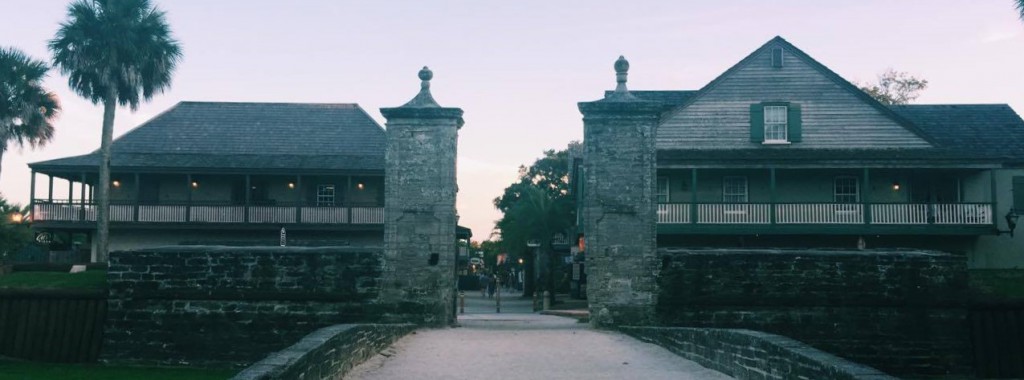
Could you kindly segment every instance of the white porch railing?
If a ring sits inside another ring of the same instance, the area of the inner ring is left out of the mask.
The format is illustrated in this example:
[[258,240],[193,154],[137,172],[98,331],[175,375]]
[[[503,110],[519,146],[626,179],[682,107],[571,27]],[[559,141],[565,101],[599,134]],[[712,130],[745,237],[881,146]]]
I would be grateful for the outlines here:
[[[201,205],[148,205],[114,204],[110,206],[110,221],[115,222],[131,222],[136,221],[152,223],[252,223],[285,224],[301,223],[306,224],[384,224],[384,207],[302,207],[282,206]],[[96,222],[97,212],[95,204],[67,203],[35,203],[32,208],[34,221],[87,222]],[[297,221],[296,210],[301,215]],[[248,221],[246,215],[248,207]]]
[[353,224],[384,224],[384,211],[383,207],[353,207],[351,210],[351,218],[350,222]]
[[929,205],[925,204],[871,204],[871,224],[898,224],[902,225],[921,224],[928,224]]
[[864,219],[863,210],[863,205],[859,204],[813,203],[806,204],[776,204],[776,222],[780,224],[854,224],[863,223]]
[[249,206],[249,223],[295,223],[296,213],[295,207],[271,206]]
[[189,213],[190,221],[194,222],[217,223],[239,223],[244,222],[245,216],[245,206],[191,206]]
[[690,223],[690,204],[658,204],[657,217],[658,215],[658,223],[667,224],[671,224]]
[[337,224],[348,223],[348,208],[332,207],[302,207],[300,211],[301,213],[301,223],[324,224]]
[[991,204],[934,204],[935,224],[977,225],[992,224],[992,215]]
[[770,204],[741,203],[743,204],[698,204],[698,223],[707,224],[766,224],[770,223]]

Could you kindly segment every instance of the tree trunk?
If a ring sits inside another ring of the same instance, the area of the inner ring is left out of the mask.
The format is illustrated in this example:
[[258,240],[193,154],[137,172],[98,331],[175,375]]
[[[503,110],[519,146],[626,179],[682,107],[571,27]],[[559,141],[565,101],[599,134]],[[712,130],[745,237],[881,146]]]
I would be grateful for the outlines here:
[[96,262],[107,262],[108,258],[109,239],[110,169],[111,148],[113,127],[117,102],[117,94],[116,89],[111,87],[104,100],[104,110],[100,149],[101,153],[101,161],[99,165],[99,172],[97,201],[97,238],[96,251],[94,255]]
[[556,267],[553,262],[554,258],[553,250],[550,242],[546,242],[543,249],[544,257],[543,266],[544,264],[544,272],[545,290],[548,290],[549,304],[554,305],[556,300],[555,296],[556,290],[556,284],[554,270]]

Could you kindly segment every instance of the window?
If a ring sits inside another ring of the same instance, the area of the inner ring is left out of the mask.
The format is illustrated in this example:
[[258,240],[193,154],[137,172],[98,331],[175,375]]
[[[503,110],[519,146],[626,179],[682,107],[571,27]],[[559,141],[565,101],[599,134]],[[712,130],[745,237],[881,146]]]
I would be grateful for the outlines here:
[[1012,179],[1012,187],[1013,203],[1012,208],[1019,214],[1024,213],[1024,176],[1014,176]]
[[783,48],[772,48],[772,68],[779,68],[783,67]]
[[668,177],[657,177],[657,186],[656,193],[657,203],[669,203],[670,199],[670,191],[669,184],[670,182]]
[[321,184],[317,186],[317,206],[325,206],[330,207],[335,205],[335,186],[332,184]]
[[834,199],[836,203],[855,203],[859,202],[859,193],[858,178],[849,176],[844,176],[840,177],[836,177],[834,183]]
[[768,143],[777,142],[788,142],[787,137],[787,133],[788,125],[787,120],[788,106],[764,106],[764,142]]
[[744,203],[748,202],[748,196],[747,177],[728,176],[723,178],[723,202],[730,203]]

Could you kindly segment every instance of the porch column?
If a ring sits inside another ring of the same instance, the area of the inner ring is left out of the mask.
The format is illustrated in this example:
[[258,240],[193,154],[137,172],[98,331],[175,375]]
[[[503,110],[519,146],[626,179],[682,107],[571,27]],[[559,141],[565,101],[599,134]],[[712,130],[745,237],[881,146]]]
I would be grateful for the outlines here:
[[770,224],[775,225],[776,223],[776,168],[769,168],[770,178],[770,209],[769,207],[770,215]]
[[137,171],[134,175],[134,202],[133,221],[137,222],[139,219],[139,208],[141,193],[140,175]]
[[191,219],[192,191],[193,191],[192,184],[192,178],[191,174],[186,174],[186,186],[187,196],[186,207],[185,222],[189,222]]
[[296,223],[301,223],[302,196],[302,186],[301,175],[296,175],[296,185],[294,190],[295,192],[294,196],[295,202],[295,219]]
[[69,205],[73,204],[73,192],[74,194],[73,187],[73,181],[69,177],[68,182],[68,201]]
[[697,201],[698,181],[697,168],[691,168],[691,196],[690,217],[690,224],[696,224],[698,216]]
[[991,214],[992,224],[994,229],[998,229],[998,218],[996,217],[997,203],[997,181],[995,171],[995,169],[989,169],[990,183],[990,200]]
[[34,208],[36,188],[36,173],[33,169],[31,172],[30,185],[30,211],[33,212],[35,211]]
[[863,170],[863,183],[861,186],[861,198],[863,210],[864,224],[871,224],[871,212],[870,195],[869,197],[870,189],[870,174],[869,169],[865,167]]
[[52,174],[48,174],[48,182],[49,180],[48,187],[48,200],[51,204],[53,201],[53,176]]
[[245,199],[244,214],[244,218],[243,222],[248,224],[249,220],[249,208],[251,197],[251,175],[247,174],[245,176]]
[[86,204],[85,198],[86,194],[86,175],[83,171],[80,175],[80,196],[81,208],[80,217],[82,221],[86,220],[85,216]]
[[[351,207],[350,204],[351,203],[350,198],[350,194],[352,190],[352,176],[348,175],[350,176],[346,176],[347,182],[345,189],[343,193],[344,198],[343,199],[345,207]],[[350,215],[352,210],[349,210]]]

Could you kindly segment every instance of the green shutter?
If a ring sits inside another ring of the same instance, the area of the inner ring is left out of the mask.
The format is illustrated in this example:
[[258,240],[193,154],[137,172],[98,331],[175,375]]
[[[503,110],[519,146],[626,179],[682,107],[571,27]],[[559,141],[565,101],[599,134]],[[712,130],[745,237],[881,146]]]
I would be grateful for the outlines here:
[[788,120],[788,128],[787,133],[788,141],[793,142],[798,142],[802,141],[802,116],[801,107],[799,104],[791,103],[788,107],[787,122]]
[[756,143],[760,143],[764,141],[764,112],[762,104],[752,104],[750,107],[750,140]]
[[1013,195],[1013,209],[1020,213],[1024,213],[1024,176],[1014,176],[1013,179],[1013,185],[1012,189]]

